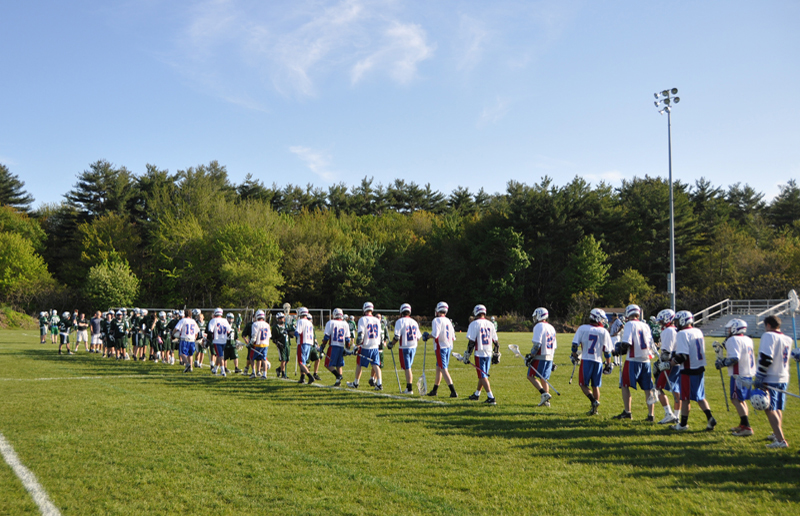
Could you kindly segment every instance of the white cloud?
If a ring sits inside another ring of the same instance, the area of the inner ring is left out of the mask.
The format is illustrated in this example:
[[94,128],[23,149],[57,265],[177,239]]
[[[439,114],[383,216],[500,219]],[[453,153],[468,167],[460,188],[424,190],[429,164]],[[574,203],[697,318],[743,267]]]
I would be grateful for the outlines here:
[[594,183],[604,182],[614,184],[619,184],[624,179],[624,175],[620,171],[616,170],[612,170],[596,174],[582,174],[582,177],[587,180]]
[[476,127],[481,128],[487,125],[496,123],[504,117],[508,113],[511,102],[507,99],[498,97],[492,105],[484,107],[480,115]]
[[330,182],[335,179],[335,174],[329,169],[330,163],[330,157],[305,146],[291,146],[288,150],[299,157],[311,171],[325,181]]
[[389,75],[398,82],[406,85],[416,77],[418,64],[427,59],[431,58],[435,49],[435,45],[428,45],[426,34],[420,25],[414,24],[405,24],[394,22],[384,31],[382,42],[374,52],[354,65],[351,72],[351,80],[353,84],[359,82],[367,72],[373,70],[386,69]]
[[473,69],[482,59],[486,42],[489,37],[489,33],[484,23],[470,16],[462,15],[460,21],[457,40],[459,48],[456,52],[462,54],[458,60],[457,69],[467,71]]

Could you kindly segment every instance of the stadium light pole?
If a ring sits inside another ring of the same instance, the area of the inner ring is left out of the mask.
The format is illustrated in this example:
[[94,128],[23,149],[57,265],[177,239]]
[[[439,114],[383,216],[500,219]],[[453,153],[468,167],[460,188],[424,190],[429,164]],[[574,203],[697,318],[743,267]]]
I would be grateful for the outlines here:
[[654,103],[660,114],[666,113],[668,117],[668,148],[669,170],[669,207],[670,229],[670,271],[668,280],[671,308],[674,312],[676,308],[675,275],[675,266],[674,203],[671,151],[671,113],[672,107],[680,101],[677,87],[654,94],[656,100]]

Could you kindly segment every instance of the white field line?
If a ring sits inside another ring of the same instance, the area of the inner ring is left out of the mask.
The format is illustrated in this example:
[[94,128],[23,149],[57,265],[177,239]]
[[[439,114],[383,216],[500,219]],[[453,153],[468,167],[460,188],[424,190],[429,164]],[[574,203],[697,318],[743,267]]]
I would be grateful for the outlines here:
[[126,375],[114,375],[92,376],[61,377],[39,378],[0,378],[0,381],[31,382],[40,381],[55,381],[78,380],[104,380],[118,378],[163,378],[169,375],[165,374],[130,374]]
[[10,443],[4,437],[0,432],[0,450],[5,460],[20,479],[24,487],[31,495],[43,515],[48,516],[60,516],[60,511],[53,504],[42,487],[38,482],[34,474],[26,467],[22,464]]

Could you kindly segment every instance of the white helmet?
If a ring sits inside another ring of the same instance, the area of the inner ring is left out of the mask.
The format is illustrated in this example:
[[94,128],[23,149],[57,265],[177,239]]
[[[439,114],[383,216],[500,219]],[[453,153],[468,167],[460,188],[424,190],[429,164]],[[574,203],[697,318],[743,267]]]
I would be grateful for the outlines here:
[[673,321],[675,317],[675,312],[670,309],[664,309],[658,313],[656,318],[657,322],[664,326],[670,325]]
[[147,309],[143,309],[141,310],[142,316],[144,316],[148,315],[148,311]]
[[549,313],[547,309],[543,307],[539,307],[533,312],[532,316],[534,323],[546,320],[549,316]]
[[607,316],[603,309],[595,308],[590,311],[589,317],[590,321],[601,325],[604,321],[607,321]]
[[635,315],[640,318],[641,316],[641,309],[638,305],[634,304],[633,304],[626,306],[625,317],[626,319],[630,319],[631,317]]
[[305,307],[300,307],[299,309],[298,307],[297,313],[299,317],[305,317],[309,315],[309,312],[307,308]]
[[770,408],[770,396],[768,392],[760,389],[754,389],[750,391],[750,400],[751,404],[755,410],[765,410]]
[[57,315],[57,313],[56,309],[52,309],[51,312],[52,315]]
[[365,313],[369,311],[374,311],[374,307],[373,303],[369,302],[366,302],[363,304],[362,311],[363,312]]
[[123,314],[122,310],[118,310],[116,313],[116,317],[122,317],[123,315]]
[[141,315],[141,310],[138,308],[134,308],[134,314],[138,316]]
[[411,311],[411,307],[410,304],[406,303],[403,303],[400,308],[400,313],[401,315],[407,312],[410,316]]
[[480,314],[486,315],[487,311],[487,310],[485,306],[481,304],[479,304],[474,307],[473,311],[473,315],[476,317]]
[[233,313],[229,313],[226,315],[226,319],[228,320],[232,320],[234,319],[234,315]]
[[680,329],[687,327],[693,323],[693,315],[690,311],[682,310],[677,312],[674,319],[676,326]]
[[342,310],[339,308],[335,308],[332,313],[332,317],[335,319],[343,319],[344,315]]
[[307,319],[310,321],[314,320],[313,319],[313,317],[310,313],[307,315]]
[[728,336],[739,335],[744,335],[746,332],[748,326],[745,320],[735,318],[728,321],[725,327]]
[[256,319],[256,320],[263,319],[261,320],[265,319],[265,314],[264,310],[258,310],[255,315]]
[[280,319],[285,318],[285,314],[282,312],[278,312],[276,315],[276,319]]
[[442,301],[437,304],[435,313],[442,313],[446,314],[449,310],[449,306],[446,302]]
[[355,321],[355,317],[352,315],[350,315],[349,320],[351,321]]
[[159,311],[158,314],[159,319],[163,319],[162,320],[166,319],[166,312],[164,311]]
[[197,317],[199,317],[200,313],[201,313],[199,309],[193,309],[192,312],[192,316],[196,318]]
[[224,311],[220,308],[216,308],[214,311],[214,317],[219,317],[223,316]]
[[66,311],[64,311],[61,317],[65,319],[68,319],[70,317],[70,313]]

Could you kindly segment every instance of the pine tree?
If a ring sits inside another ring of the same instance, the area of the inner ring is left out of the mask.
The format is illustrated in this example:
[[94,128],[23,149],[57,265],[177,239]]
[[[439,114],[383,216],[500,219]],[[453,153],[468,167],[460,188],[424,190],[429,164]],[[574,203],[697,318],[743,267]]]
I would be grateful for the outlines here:
[[21,211],[28,212],[34,199],[28,192],[23,189],[25,183],[19,180],[18,176],[11,173],[5,165],[0,164],[0,205],[6,205],[11,206]]

